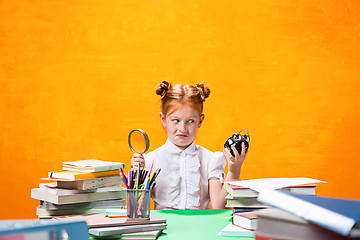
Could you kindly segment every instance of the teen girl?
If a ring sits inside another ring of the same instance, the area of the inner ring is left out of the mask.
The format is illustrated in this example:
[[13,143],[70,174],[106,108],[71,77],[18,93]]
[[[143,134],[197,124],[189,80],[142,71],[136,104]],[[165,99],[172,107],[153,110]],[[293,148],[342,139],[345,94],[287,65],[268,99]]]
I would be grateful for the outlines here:
[[160,116],[161,122],[166,131],[168,138],[164,145],[145,155],[134,154],[131,163],[134,167],[140,164],[149,167],[154,159],[154,164],[153,169],[161,169],[154,186],[151,191],[151,195],[154,201],[155,209],[209,209],[211,204],[212,208],[216,209],[225,208],[227,191],[224,189],[222,180],[227,159],[228,165],[228,173],[225,180],[239,180],[241,167],[246,156],[244,144],[242,147],[243,151],[239,155],[233,144],[232,149],[235,154],[235,158],[231,155],[229,149],[225,148],[223,152],[212,152],[198,145],[196,145],[194,141],[197,131],[201,126],[204,120],[203,107],[203,103],[210,93],[210,89],[202,84],[192,85],[171,84],[164,80],[156,90],[156,94],[161,96],[161,109]]

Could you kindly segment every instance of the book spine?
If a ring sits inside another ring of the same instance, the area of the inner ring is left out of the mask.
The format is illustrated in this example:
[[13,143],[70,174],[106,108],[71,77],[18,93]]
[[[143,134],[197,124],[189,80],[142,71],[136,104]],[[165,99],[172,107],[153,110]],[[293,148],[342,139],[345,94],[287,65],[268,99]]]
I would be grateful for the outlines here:
[[122,184],[121,176],[120,175],[116,175],[114,176],[104,177],[91,179],[84,181],[83,186],[84,190],[89,189],[93,189],[102,187],[119,186]]
[[166,228],[167,224],[145,224],[147,225],[130,226],[110,227],[96,228],[92,228],[90,227],[88,232],[96,236],[103,237],[118,235],[126,233],[145,232],[147,231],[162,230]]
[[104,200],[109,200],[122,199],[127,197],[126,190],[117,191],[101,192],[88,193],[71,195],[57,195],[50,193],[44,191],[40,189],[32,189],[31,192],[31,197],[35,199],[41,200],[49,202],[56,204],[70,204],[75,203],[88,202]]
[[61,172],[59,171],[49,172],[49,178],[61,178],[71,180],[81,180],[94,178],[103,177],[109,176],[120,175],[120,170],[109,170],[111,171],[92,172],[91,173],[79,172],[79,174],[63,174],[57,175],[57,172]]
[[58,195],[66,195],[75,194],[88,193],[96,191],[94,190],[86,190],[68,189],[54,188],[46,186],[46,184],[41,184],[40,183],[39,188],[47,192]]
[[105,171],[118,170],[124,168],[124,166],[123,165],[103,166],[94,166],[93,168],[87,169],[79,168],[75,166],[69,165],[63,165],[62,171],[63,170],[75,171],[82,172],[98,172]]
[[59,189],[60,188],[70,189],[85,190],[90,190],[100,188],[102,187],[119,186],[123,183],[120,175],[116,175],[114,176],[102,177],[72,181],[63,181],[59,180],[57,181]]
[[40,208],[45,209],[50,211],[53,210],[57,211],[71,209],[80,208],[78,209],[93,208],[105,208],[122,207],[126,204],[124,199],[116,199],[114,200],[106,200],[90,202],[78,203],[71,204],[57,205],[50,202],[44,201],[41,204],[41,205],[37,207]]
[[[37,208],[36,215],[39,216],[56,216],[73,215],[86,214],[105,213],[108,208],[97,208],[75,209],[55,210],[48,210],[40,208]],[[115,209],[124,208],[124,206],[120,206],[120,205]]]
[[119,164],[115,165],[111,166],[112,165],[106,166],[95,166],[94,168],[94,172],[104,171],[115,170],[123,169],[124,168],[124,164]]
[[225,186],[226,191],[228,192],[231,197],[248,197],[246,198],[256,197],[258,196],[258,192],[254,190],[247,188],[233,188],[229,185],[231,184],[226,183]]
[[88,173],[76,175],[74,176],[75,178],[75,180],[89,179],[93,178],[109,176],[115,175],[119,175],[120,173],[120,171],[118,170],[109,170],[111,171],[106,171],[98,172]]
[[303,200],[282,192],[274,190],[264,190],[259,193],[258,200],[259,201],[278,208],[291,213],[305,220],[316,224],[332,230],[346,236],[348,236],[351,230],[355,223],[356,222],[352,219],[322,207]]

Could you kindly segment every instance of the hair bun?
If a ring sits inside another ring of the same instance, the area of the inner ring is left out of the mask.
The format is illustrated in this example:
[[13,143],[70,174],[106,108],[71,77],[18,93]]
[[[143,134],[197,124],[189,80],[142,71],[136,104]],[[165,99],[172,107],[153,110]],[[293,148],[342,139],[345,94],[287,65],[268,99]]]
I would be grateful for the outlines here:
[[199,83],[199,84],[194,85],[199,89],[201,90],[201,94],[203,98],[203,101],[205,101],[205,99],[209,97],[210,93],[210,89],[209,87],[204,85],[203,83]]
[[161,96],[162,97],[164,96],[169,89],[170,87],[170,83],[165,80],[163,82],[159,84],[159,87],[157,87],[156,92],[156,94]]

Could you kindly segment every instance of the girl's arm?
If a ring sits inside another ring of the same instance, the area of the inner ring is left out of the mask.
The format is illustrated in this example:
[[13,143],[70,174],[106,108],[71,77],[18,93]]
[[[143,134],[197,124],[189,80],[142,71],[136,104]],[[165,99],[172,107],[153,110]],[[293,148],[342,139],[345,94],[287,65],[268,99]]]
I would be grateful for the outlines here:
[[[224,155],[228,162],[228,173],[225,180],[238,180],[240,176],[241,168],[246,156],[245,148],[245,144],[242,142],[242,151],[240,155],[233,144],[231,147],[235,155],[235,157],[232,156],[228,148],[224,148]],[[228,193],[225,189],[224,184],[220,182],[219,178],[213,178],[209,180],[209,192],[211,203],[213,209],[221,209],[225,208],[226,202],[225,198]]]

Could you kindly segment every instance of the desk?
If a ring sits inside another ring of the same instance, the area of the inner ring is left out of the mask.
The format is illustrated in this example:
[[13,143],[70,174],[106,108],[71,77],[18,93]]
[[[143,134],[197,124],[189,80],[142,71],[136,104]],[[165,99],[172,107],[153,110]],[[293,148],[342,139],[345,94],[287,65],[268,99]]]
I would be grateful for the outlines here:
[[229,218],[221,218],[224,217],[229,217],[232,213],[232,209],[215,210],[209,209],[204,210],[151,210],[151,214],[165,219],[167,220],[167,226],[166,235],[162,234],[159,238],[159,240],[184,239],[190,240],[195,239],[204,239],[208,240],[215,239],[228,240],[235,239],[248,240],[252,240],[255,238],[241,237],[236,237],[218,236],[217,234],[230,222]]

